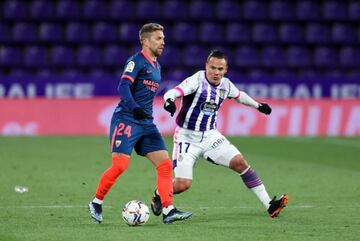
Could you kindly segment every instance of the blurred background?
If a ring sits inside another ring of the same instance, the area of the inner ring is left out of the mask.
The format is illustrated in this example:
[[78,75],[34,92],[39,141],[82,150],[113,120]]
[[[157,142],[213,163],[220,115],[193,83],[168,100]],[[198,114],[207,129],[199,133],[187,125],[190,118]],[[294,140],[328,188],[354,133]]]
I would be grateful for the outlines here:
[[[266,120],[253,114],[253,110],[243,109],[231,116],[230,111],[233,105],[225,106],[219,118],[219,129],[233,135],[360,135],[360,46],[360,0],[338,0],[318,1],[298,0],[294,1],[278,0],[210,1],[194,0],[190,1],[172,0],[167,1],[141,0],[130,1],[122,0],[83,0],[79,1],[67,0],[6,0],[0,2],[0,128],[2,135],[73,134],[97,134],[106,133],[110,115],[117,100],[117,85],[126,59],[141,48],[138,39],[138,32],[141,26],[148,22],[157,22],[165,26],[166,48],[159,60],[162,66],[162,82],[154,109],[156,122],[167,123],[170,119],[161,109],[161,95],[188,76],[203,68],[208,53],[215,48],[223,51],[229,56],[229,71],[227,75],[239,88],[254,97],[270,101],[274,107],[274,116]],[[239,122],[249,130],[244,132],[234,129],[233,124]],[[163,133],[171,133],[175,125],[170,125]],[[257,119],[251,122],[248,116]],[[54,122],[59,127],[55,131]]]

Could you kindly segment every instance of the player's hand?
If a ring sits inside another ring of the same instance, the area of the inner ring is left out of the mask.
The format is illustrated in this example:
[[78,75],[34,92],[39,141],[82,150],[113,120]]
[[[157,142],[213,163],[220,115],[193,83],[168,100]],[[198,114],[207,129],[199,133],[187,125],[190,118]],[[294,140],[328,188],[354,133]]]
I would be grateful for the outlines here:
[[272,110],[270,106],[268,104],[264,103],[259,103],[259,107],[257,109],[261,112],[267,115],[268,115],[270,114]]
[[170,113],[171,113],[171,116],[173,116],[176,111],[176,107],[175,102],[171,99],[170,98],[166,100],[164,104],[164,109]]
[[141,120],[149,118],[149,116],[145,113],[143,109],[139,107],[137,107],[133,109],[133,118],[137,120]]

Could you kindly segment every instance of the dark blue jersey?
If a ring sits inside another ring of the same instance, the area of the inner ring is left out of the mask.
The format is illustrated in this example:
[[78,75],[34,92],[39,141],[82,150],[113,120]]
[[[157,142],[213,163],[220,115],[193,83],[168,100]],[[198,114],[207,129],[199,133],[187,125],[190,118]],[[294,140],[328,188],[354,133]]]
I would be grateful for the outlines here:
[[[127,114],[132,114],[133,108],[138,107],[142,108],[149,116],[152,116],[153,105],[153,101],[160,84],[161,78],[161,68],[158,62],[151,59],[143,49],[141,52],[138,52],[127,60],[126,65],[119,84],[119,91],[121,99],[115,112],[119,112],[120,111]],[[124,81],[126,84],[130,84],[130,90],[131,94],[127,95],[127,91],[122,97],[121,93],[124,88]],[[129,80],[132,83],[128,83]]]

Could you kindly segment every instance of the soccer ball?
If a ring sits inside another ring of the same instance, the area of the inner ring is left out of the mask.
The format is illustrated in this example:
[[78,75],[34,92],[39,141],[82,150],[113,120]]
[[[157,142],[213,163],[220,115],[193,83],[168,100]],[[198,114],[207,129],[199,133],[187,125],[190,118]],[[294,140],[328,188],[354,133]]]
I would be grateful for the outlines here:
[[125,204],[122,210],[122,216],[126,224],[130,226],[137,226],[145,224],[148,221],[150,214],[148,206],[143,202],[138,200],[132,200]]

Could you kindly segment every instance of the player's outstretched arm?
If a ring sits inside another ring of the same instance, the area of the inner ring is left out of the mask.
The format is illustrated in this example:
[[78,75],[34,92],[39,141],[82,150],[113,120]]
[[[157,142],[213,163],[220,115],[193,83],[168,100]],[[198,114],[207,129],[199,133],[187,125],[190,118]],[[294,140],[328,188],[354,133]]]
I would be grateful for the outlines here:
[[257,102],[246,93],[242,91],[239,91],[239,96],[235,100],[240,103],[250,106],[255,108],[262,113],[269,115],[270,114],[272,110],[270,106],[266,103],[259,103]]

